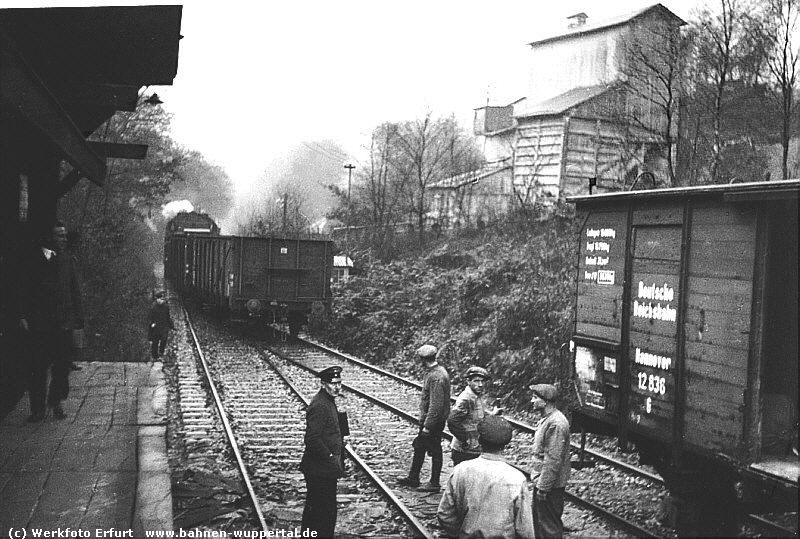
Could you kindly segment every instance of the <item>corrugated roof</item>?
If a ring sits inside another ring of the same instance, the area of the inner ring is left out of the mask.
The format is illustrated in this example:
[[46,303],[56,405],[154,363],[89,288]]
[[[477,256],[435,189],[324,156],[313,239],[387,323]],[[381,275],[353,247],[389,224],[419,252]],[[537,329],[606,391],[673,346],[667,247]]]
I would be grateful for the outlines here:
[[615,88],[615,84],[604,84],[592,86],[573,88],[559,95],[539,103],[527,107],[516,114],[516,117],[524,117],[554,115],[559,115],[574,107],[599,96]]
[[513,167],[505,161],[489,164],[479,169],[447,178],[441,181],[430,185],[429,188],[458,188],[471,183],[475,183],[481,180],[489,177],[501,171],[510,169]]
[[351,258],[345,255],[334,255],[334,264],[333,262],[334,267],[355,267]]
[[663,10],[663,12],[672,18],[676,24],[681,26],[687,23],[680,18],[663,5],[659,3],[626,14],[592,23],[572,28],[563,33],[530,42],[529,45],[533,46],[536,45],[568,38],[574,36],[607,29],[625,24],[655,9]]
[[757,196],[763,199],[777,199],[781,200],[796,199],[800,190],[800,179],[760,182],[753,182],[737,184],[716,184],[669,188],[629,191],[621,191],[588,195],[566,196],[566,202],[580,204],[598,202],[598,203],[611,202],[634,198],[658,198],[696,196],[719,196],[724,199],[741,200],[752,199]]

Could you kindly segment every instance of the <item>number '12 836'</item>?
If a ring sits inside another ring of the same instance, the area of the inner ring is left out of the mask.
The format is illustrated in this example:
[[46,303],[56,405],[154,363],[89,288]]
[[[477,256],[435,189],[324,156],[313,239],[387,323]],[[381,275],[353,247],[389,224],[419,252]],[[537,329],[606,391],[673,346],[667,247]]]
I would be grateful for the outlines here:
[[637,373],[638,383],[638,388],[643,391],[651,392],[657,394],[664,395],[666,391],[666,378],[655,375],[641,372]]

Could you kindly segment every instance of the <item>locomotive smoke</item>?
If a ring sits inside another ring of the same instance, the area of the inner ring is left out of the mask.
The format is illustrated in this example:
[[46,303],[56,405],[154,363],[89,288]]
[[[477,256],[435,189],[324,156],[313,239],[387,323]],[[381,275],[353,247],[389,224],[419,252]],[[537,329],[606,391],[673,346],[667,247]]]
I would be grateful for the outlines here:
[[162,214],[167,221],[175,217],[179,212],[190,212],[194,211],[194,206],[189,200],[180,200],[178,201],[173,201],[166,204],[162,207]]

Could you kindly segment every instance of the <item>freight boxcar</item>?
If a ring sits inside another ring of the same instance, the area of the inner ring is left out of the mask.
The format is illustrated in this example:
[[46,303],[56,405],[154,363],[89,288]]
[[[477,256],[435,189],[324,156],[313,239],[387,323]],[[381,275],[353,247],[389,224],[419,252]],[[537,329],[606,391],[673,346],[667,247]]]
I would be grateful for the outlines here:
[[333,271],[334,244],[329,240],[280,237],[260,238],[256,237],[210,236],[191,234],[169,234],[165,246],[165,276],[175,289],[184,296],[194,298],[210,306],[223,318],[238,321],[259,319],[269,323],[288,323],[290,333],[296,336],[312,311],[321,313],[330,308],[331,297],[330,284]]
[[785,505],[796,511],[799,462],[797,454],[798,416],[798,180],[665,189],[571,197],[579,218],[575,324],[571,346],[572,388],[578,403],[572,422],[583,430],[616,434],[624,447],[633,442],[643,462],[651,463],[660,472],[683,511],[679,521],[687,531],[730,520],[733,509],[763,503],[774,511]]

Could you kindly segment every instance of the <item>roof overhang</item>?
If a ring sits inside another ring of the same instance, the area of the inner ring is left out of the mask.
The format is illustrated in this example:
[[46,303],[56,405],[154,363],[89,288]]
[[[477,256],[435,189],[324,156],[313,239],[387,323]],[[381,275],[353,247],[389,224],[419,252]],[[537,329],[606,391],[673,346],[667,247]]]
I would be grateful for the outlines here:
[[626,201],[632,199],[663,199],[697,197],[715,197],[727,202],[741,202],[775,200],[797,200],[800,189],[800,179],[735,184],[719,184],[672,188],[615,192],[590,195],[571,196],[566,198],[567,202],[579,204],[613,203]]
[[106,147],[100,152],[84,139],[117,111],[135,111],[140,87],[152,85],[171,85],[177,71],[182,6],[129,6],[115,7],[12,9],[0,10],[0,107],[3,112],[17,118],[47,139],[81,175],[101,185],[105,174],[105,157],[141,155],[140,149],[113,149]]
[[578,26],[565,33],[551,36],[528,43],[529,46],[533,47],[558,41],[571,39],[577,36],[583,36],[594,33],[605,31],[627,24],[652,12],[658,12],[667,18],[673,25],[677,27],[686,25],[686,22],[660,3],[640,9],[628,14],[600,21],[596,24],[591,24],[582,26]]

